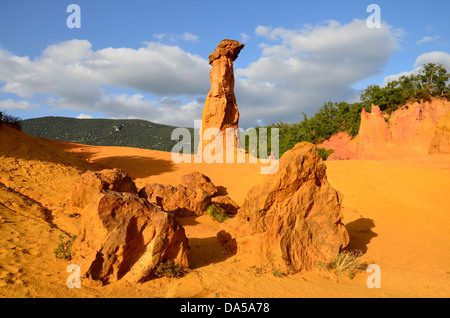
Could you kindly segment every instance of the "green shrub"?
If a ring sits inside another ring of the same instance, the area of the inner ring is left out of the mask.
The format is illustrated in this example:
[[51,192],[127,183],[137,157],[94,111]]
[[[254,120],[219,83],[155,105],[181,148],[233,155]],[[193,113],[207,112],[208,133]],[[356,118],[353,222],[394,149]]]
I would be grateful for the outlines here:
[[284,275],[280,270],[276,269],[272,271],[272,275],[276,277],[283,277]]
[[61,235],[60,234],[59,239],[58,245],[57,247],[54,251],[56,258],[60,259],[71,260],[72,258],[72,254],[71,256],[73,242],[75,241],[76,237],[76,236],[71,237],[68,241],[63,241],[63,236]]
[[183,276],[184,272],[181,268],[181,267],[177,265],[171,261],[161,261],[155,268],[153,272],[157,277],[180,278],[179,277]]
[[450,73],[446,70],[442,64],[427,63],[429,64],[422,65],[417,74],[412,74],[408,76],[401,76],[398,80],[394,80],[381,87],[377,85],[371,85],[366,88],[364,93],[360,97],[361,101],[367,105],[374,104],[379,106],[381,110],[390,114],[402,106],[409,102],[422,101],[431,101],[431,97],[436,97],[449,99],[448,90],[449,92],[449,83]]
[[330,155],[335,152],[334,151],[333,149],[330,149],[326,150],[325,148],[317,148],[317,150],[319,154],[320,157],[325,161],[328,157]]
[[214,203],[212,203],[208,208],[206,212],[206,214],[210,216],[213,219],[219,222],[223,222],[229,218],[227,212],[218,205]]
[[0,111],[0,127],[1,125],[1,124],[5,124],[16,129],[21,130],[21,121],[22,121],[19,117],[11,116]]

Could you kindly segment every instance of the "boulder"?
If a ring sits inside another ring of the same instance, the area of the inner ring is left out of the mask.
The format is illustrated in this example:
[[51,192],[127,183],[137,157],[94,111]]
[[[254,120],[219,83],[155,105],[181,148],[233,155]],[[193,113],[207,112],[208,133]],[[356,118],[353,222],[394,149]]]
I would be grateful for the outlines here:
[[230,214],[235,214],[238,212],[239,208],[235,201],[232,200],[229,196],[225,195],[224,196],[220,196],[214,197],[211,198],[211,202],[216,204],[221,207],[224,211]]
[[173,214],[164,211],[135,194],[114,192],[109,190],[102,190],[93,194],[82,215],[82,229],[80,234],[74,242],[72,253],[74,263],[80,266],[83,278],[90,282],[95,281],[104,284],[113,282],[122,278],[131,283],[141,282],[147,279],[154,269],[161,261],[169,260],[183,268],[188,268],[191,254],[183,227],[178,222]]
[[88,171],[81,175],[76,181],[70,199],[72,205],[83,209],[90,200],[92,194],[99,192],[102,190],[110,190],[120,192],[137,193],[137,188],[129,175],[125,172],[117,168],[115,169],[106,169],[99,171]]
[[310,143],[303,142],[297,144],[294,148],[284,153],[279,162],[279,169],[277,173],[269,177],[262,183],[250,189],[243,204],[235,218],[225,222],[218,238],[222,243],[228,240],[233,245],[237,245],[238,251],[256,253],[262,262],[271,264],[274,268],[286,272],[310,270],[316,267],[320,262],[327,263],[332,261],[349,242],[349,236],[342,222],[343,217],[338,193],[328,183],[326,175],[326,167],[319,155],[316,146]]
[[[203,215],[206,210],[211,203],[211,198],[216,194],[218,190],[208,177],[198,171],[181,176],[181,184],[176,186],[154,183],[144,186],[139,192],[139,196],[160,207],[164,210],[171,212],[178,217],[192,216],[197,215]],[[221,201],[233,212],[233,202],[230,198],[216,199],[216,201]]]
[[201,173],[197,171],[194,172],[189,174],[183,175],[181,179],[181,183],[184,187],[189,188],[197,192],[201,192],[204,191],[208,193],[211,197],[217,193],[217,189],[211,181],[210,178]]
[[[203,154],[203,151],[208,144],[213,143],[211,154],[214,155],[218,152],[223,152],[224,149],[230,149],[234,150],[240,147],[239,138],[237,137],[239,118],[239,113],[234,92],[234,83],[235,85],[233,66],[233,62],[237,57],[244,45],[234,40],[225,39],[219,43],[215,50],[209,55],[209,63],[212,67],[210,75],[211,88],[207,96],[203,110],[202,121],[200,132],[199,154]],[[203,140],[205,130],[210,128],[217,129],[217,133]],[[231,133],[227,132],[227,128],[233,129]],[[229,140],[234,142],[227,142],[227,133]],[[222,139],[215,140],[220,137]],[[219,130],[221,135],[218,134]]]
[[146,199],[164,210],[172,213],[178,217],[183,217],[197,215],[202,215],[210,204],[211,202],[211,195],[207,192],[202,190],[194,191],[193,189],[187,188],[181,185],[176,186],[170,185],[166,185],[155,183],[144,186],[139,192],[139,196]]

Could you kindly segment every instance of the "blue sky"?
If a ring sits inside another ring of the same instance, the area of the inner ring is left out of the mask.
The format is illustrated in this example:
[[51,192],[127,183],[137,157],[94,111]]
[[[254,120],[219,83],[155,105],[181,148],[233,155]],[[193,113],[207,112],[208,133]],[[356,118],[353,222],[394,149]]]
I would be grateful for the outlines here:
[[[421,63],[442,63],[450,70],[450,1],[282,1],[171,1],[63,0],[41,1],[1,0],[0,5],[0,109],[22,118],[49,116],[122,118],[140,118],[180,126],[193,126],[194,119],[200,119],[205,98],[209,90],[209,73],[208,56],[223,38],[235,39],[246,45],[235,62],[236,96],[241,118],[243,128],[280,121],[299,121],[304,113],[311,115],[327,101],[356,101],[362,89],[371,84],[382,85],[389,78],[415,71]],[[66,21],[70,14],[65,10],[71,2],[80,6],[81,28],[67,28]],[[365,9],[373,3],[380,7],[381,28],[369,28],[365,20],[372,14]]]

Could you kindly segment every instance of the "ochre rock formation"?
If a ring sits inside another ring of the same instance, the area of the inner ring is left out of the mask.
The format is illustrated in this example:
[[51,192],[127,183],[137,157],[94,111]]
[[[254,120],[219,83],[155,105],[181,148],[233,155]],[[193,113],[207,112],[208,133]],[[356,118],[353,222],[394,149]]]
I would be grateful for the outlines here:
[[[178,222],[173,214],[162,210],[157,206],[138,196],[136,191],[124,192],[113,191],[108,188],[125,190],[132,188],[128,175],[116,170],[104,170],[99,174],[88,172],[79,179],[74,190],[84,194],[77,204],[85,204],[81,217],[81,230],[74,243],[72,251],[73,262],[79,266],[85,284],[96,283],[106,284],[123,278],[132,283],[143,281],[149,277],[155,267],[162,261],[171,261],[183,268],[187,268],[190,262],[191,252],[184,229]],[[108,187],[97,185],[111,176]],[[87,180],[86,189],[82,190],[83,180]],[[120,184],[128,186],[121,187]]]
[[326,263],[331,262],[349,242],[349,237],[347,231],[342,222],[343,217],[338,193],[329,184],[326,177],[326,167],[319,155],[316,146],[310,143],[304,142],[296,144],[294,148],[284,153],[280,160],[278,172],[250,190],[242,206],[234,219],[224,222],[222,229],[218,234],[219,241],[237,247],[237,252],[248,253],[256,253],[262,263],[271,264],[276,269],[288,272],[313,269],[321,262]]
[[413,103],[403,107],[391,114],[388,121],[390,130],[392,137],[392,143],[397,147],[406,149],[410,148],[410,153],[414,156],[416,152],[422,155],[427,155],[430,144],[438,125],[438,120],[444,116],[450,109],[450,102],[439,99],[433,99],[431,102]]
[[386,143],[391,142],[391,133],[388,125],[379,107],[372,104],[370,113],[366,112],[364,108],[362,109],[360,127],[356,142],[356,147],[355,151],[360,158],[369,158],[373,154],[378,155],[379,150],[377,146],[382,145],[383,148]]
[[446,115],[439,119],[437,123],[437,127],[434,135],[430,144],[429,153],[432,154],[440,153],[445,154],[450,154],[450,111],[448,111]]
[[[211,149],[211,154],[222,153],[224,149],[236,151],[234,150],[240,147],[239,141],[235,133],[229,136],[229,140],[233,140],[233,143],[226,143],[227,137],[226,129],[231,128],[237,133],[239,118],[239,113],[234,92],[234,83],[235,85],[233,66],[233,62],[237,57],[244,45],[238,41],[225,39],[219,43],[215,50],[209,55],[209,63],[212,67],[210,75],[211,88],[206,99],[202,117],[202,122],[200,132],[200,138],[201,142],[198,147],[199,155],[202,155],[205,148],[208,144],[213,143]],[[205,130],[211,128],[220,130],[222,137],[221,143],[214,137],[204,135]]]
[[360,142],[365,143],[388,142],[391,138],[391,136],[388,124],[384,118],[379,107],[372,104],[370,113],[366,112],[364,108],[362,109],[361,116],[360,128],[358,136]]
[[389,116],[382,113],[378,106],[372,106],[370,114],[363,109],[361,115],[361,123],[357,137],[352,138],[342,131],[317,146],[320,148],[333,149],[334,153],[329,156],[327,160],[354,159],[370,159],[375,160],[405,158],[412,158],[425,155],[429,153],[446,153],[446,147],[450,147],[449,141],[444,137],[442,127],[444,120],[440,121],[450,110],[450,102],[442,99],[434,99],[430,102],[416,103],[410,103],[395,111]]

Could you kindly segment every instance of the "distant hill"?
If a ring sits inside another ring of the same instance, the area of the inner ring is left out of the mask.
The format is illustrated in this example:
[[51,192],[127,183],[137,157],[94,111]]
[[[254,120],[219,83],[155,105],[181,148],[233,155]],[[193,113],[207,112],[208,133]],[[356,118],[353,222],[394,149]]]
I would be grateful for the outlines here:
[[[171,140],[172,131],[178,127],[154,123],[149,121],[136,119],[81,119],[62,117],[43,117],[39,118],[27,119],[21,122],[22,131],[34,136],[56,140],[92,145],[107,146],[121,146],[157,150],[170,152],[175,144],[178,144],[178,140]],[[194,128],[188,128],[192,137],[194,132]]]

